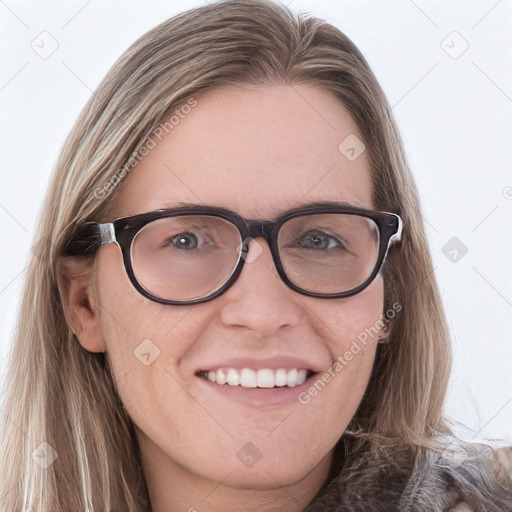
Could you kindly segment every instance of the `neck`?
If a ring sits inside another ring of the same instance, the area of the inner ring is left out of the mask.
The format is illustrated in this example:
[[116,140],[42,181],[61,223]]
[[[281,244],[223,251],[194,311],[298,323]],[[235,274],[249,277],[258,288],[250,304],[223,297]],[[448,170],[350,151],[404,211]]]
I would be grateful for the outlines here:
[[333,461],[332,451],[323,458],[317,466],[304,477],[290,484],[282,484],[270,475],[264,483],[255,483],[255,488],[239,487],[229,485],[229,478],[236,470],[227,471],[223,480],[215,481],[188,470],[174,461],[156,445],[137,429],[142,464],[153,512],[238,512],[242,509],[246,512],[266,512],[275,511],[300,512],[313,500],[330,477],[330,471]]

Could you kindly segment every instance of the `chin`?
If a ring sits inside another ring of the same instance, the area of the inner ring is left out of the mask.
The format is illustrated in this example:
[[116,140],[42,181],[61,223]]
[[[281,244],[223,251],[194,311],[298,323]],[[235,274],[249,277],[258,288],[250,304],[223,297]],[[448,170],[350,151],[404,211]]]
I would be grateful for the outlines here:
[[264,446],[260,442],[261,452],[251,443],[246,443],[241,449],[237,447],[236,456],[227,458],[213,456],[218,462],[197,469],[202,476],[210,480],[218,482],[230,487],[240,489],[271,490],[293,485],[301,481],[316,468],[321,472],[325,472],[325,478],[330,467],[319,467],[322,463],[326,463],[325,457],[318,456],[318,452],[311,448],[304,452],[304,445],[294,450],[292,455],[287,455],[275,441],[270,445]]
[[[308,470],[294,468],[292,464],[282,463],[278,465],[274,464],[267,464],[258,468],[255,466],[251,468],[240,468],[240,464],[233,465],[229,468],[225,468],[225,473],[217,475],[216,481],[222,482],[222,485],[238,489],[255,490],[276,490],[285,487],[292,486],[305,478],[311,471],[313,467]],[[226,478],[227,471],[232,471]]]

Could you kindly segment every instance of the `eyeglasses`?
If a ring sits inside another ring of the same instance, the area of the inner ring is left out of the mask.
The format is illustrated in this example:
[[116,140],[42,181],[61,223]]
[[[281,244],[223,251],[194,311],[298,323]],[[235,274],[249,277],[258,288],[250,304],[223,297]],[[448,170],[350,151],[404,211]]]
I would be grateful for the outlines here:
[[391,243],[401,240],[402,220],[397,214],[336,205],[311,206],[286,212],[273,220],[246,220],[235,212],[219,207],[183,207],[167,210],[161,210],[117,219],[109,223],[86,223],[80,226],[64,250],[65,256],[94,254],[102,245],[115,242],[121,247],[126,272],[133,285],[143,296],[161,304],[181,305],[205,302],[216,298],[234,284],[248,258],[249,245],[252,239],[263,236],[269,245],[275,266],[280,277],[290,288],[304,295],[321,298],[343,298],[359,293],[371,283],[379,272]]

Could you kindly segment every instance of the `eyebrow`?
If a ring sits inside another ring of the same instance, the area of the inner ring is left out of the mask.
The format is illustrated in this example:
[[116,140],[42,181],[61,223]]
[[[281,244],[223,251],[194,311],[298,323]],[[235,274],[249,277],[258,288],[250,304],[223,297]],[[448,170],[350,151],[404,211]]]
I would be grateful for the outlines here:
[[[284,210],[278,207],[276,208],[271,208],[271,214],[277,216],[299,208],[333,206],[355,208],[365,208],[362,206],[353,204],[343,200],[329,199],[323,199],[325,200],[310,201],[300,200],[293,204],[291,208]],[[168,203],[159,208],[164,210],[185,207],[201,208],[210,207],[222,208],[231,211],[231,209],[221,205],[216,205],[184,201],[175,201],[177,202]]]

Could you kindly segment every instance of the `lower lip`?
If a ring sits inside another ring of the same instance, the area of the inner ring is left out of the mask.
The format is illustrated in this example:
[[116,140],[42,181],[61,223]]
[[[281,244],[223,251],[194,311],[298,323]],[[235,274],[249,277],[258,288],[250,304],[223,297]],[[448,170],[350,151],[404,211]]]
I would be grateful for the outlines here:
[[247,388],[240,386],[220,385],[210,381],[202,377],[197,377],[205,386],[220,395],[226,398],[248,406],[261,408],[262,407],[281,407],[300,403],[298,399],[299,394],[307,390],[311,384],[311,380],[314,378],[315,374],[311,374],[303,384],[293,387],[286,386],[270,388]]

